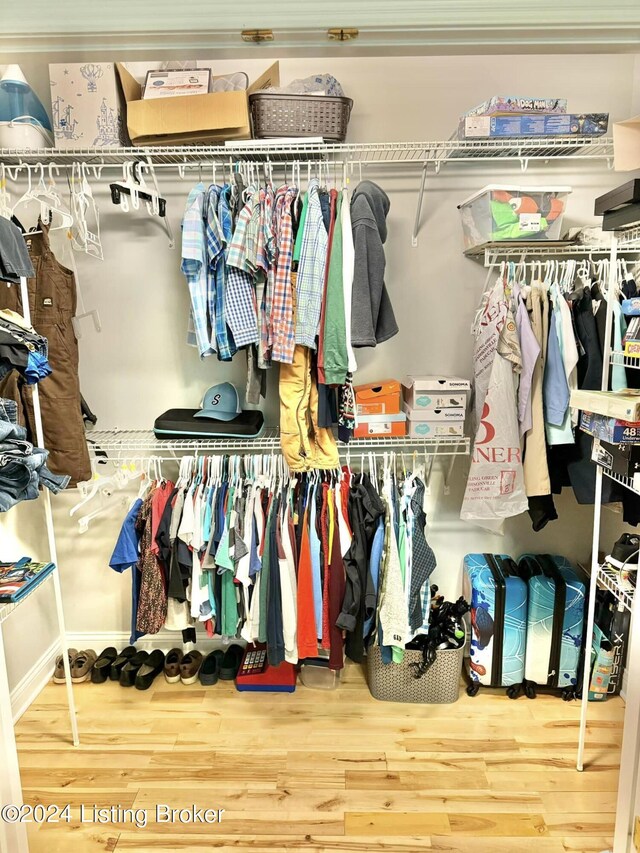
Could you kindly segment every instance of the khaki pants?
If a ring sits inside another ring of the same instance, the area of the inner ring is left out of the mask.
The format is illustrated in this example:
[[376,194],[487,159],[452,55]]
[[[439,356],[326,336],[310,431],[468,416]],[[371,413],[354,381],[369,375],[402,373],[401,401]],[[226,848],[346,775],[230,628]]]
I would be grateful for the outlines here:
[[280,424],[282,452],[291,471],[302,471],[312,469],[333,469],[339,467],[339,458],[336,444],[332,431],[318,426],[318,391],[315,379],[311,373],[311,352],[307,347],[296,345],[292,364],[281,363],[279,384],[280,404]]
[[[76,287],[73,272],[60,265],[49,247],[48,227],[43,225],[43,233],[26,238],[36,275],[28,284],[30,308],[33,328],[48,340],[48,358],[53,373],[38,384],[46,449],[50,451],[48,466],[52,472],[71,475],[71,484],[90,479],[91,468],[85,435],[78,375],[78,347],[72,323],[76,308]],[[27,428],[30,441],[37,444],[33,406],[32,388],[24,384],[18,373],[14,371],[0,382],[0,396],[15,400],[18,405],[18,420]],[[22,302],[18,285],[8,287],[3,283],[0,287],[0,309],[10,309],[22,314]]]

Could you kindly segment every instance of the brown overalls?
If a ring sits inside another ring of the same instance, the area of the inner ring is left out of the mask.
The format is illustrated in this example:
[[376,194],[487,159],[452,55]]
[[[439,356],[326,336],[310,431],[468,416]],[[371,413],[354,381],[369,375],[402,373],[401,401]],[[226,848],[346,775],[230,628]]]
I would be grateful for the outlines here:
[[[54,473],[71,475],[71,484],[90,479],[91,469],[83,422],[78,374],[78,346],[72,323],[76,310],[76,286],[73,272],[61,265],[51,251],[48,235],[49,227],[39,221],[38,226],[42,233],[25,236],[30,255],[35,271],[35,278],[28,279],[28,287],[32,327],[48,340],[48,358],[53,373],[38,384],[39,389],[45,444],[50,453],[47,465]],[[37,445],[31,387],[25,385],[17,371],[13,371],[0,382],[0,396],[17,401],[19,422],[27,427],[30,440]],[[0,309],[10,309],[22,314],[22,302],[19,286],[0,283]]]

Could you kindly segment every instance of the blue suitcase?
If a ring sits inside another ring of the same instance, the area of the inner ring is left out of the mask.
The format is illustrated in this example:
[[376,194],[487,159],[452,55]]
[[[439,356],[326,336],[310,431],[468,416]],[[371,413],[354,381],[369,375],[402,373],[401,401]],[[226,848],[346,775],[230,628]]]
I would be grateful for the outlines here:
[[479,554],[467,554],[464,559],[465,577],[465,598],[471,606],[470,617],[471,622],[469,668],[470,684],[466,692],[472,696],[478,692],[480,685],[498,687],[517,688],[518,695],[524,676],[527,609],[527,586],[519,576],[517,564],[508,555]]
[[578,688],[578,674],[584,627],[585,587],[566,558],[549,554],[535,555],[526,554],[521,557],[518,564],[520,575],[528,586],[528,611],[527,640],[525,660],[525,692],[532,699],[538,687],[568,691]]

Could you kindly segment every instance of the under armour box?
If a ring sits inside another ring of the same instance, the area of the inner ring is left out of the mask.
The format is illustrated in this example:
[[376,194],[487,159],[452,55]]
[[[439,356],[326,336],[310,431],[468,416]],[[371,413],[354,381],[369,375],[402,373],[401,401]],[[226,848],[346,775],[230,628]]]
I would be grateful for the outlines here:
[[154,434],[157,439],[223,439],[232,438],[245,439],[258,438],[264,430],[264,419],[261,411],[244,411],[231,421],[222,421],[194,416],[202,411],[201,409],[170,409],[156,419],[154,425]]
[[521,686],[524,676],[527,612],[527,585],[520,577],[516,563],[508,555],[474,553],[464,556],[464,598],[471,604],[470,618],[471,624],[469,666],[469,675],[472,683],[468,689],[469,695],[475,695],[481,685],[496,687]]
[[609,472],[620,476],[632,478],[640,473],[640,444],[632,444],[628,443],[614,444],[594,437],[592,452],[592,460]]
[[[569,688],[577,686],[580,653],[583,639],[585,598],[585,585],[578,577],[568,560],[561,556],[525,554],[518,561],[519,574],[528,586],[528,608],[525,662],[525,680],[534,687]],[[535,695],[527,689],[527,695]]]

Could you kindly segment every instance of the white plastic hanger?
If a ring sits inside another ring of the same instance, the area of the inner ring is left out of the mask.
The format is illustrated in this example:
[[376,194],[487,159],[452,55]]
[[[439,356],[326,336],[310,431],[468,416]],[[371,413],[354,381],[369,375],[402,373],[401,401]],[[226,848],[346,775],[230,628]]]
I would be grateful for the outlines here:
[[[26,166],[27,170],[28,184],[27,190],[14,206],[12,213],[24,226],[30,234],[43,233],[35,228],[29,228],[25,220],[25,212],[29,212],[29,206],[33,207],[37,205],[38,213],[36,219],[36,224],[39,219],[49,225],[49,231],[55,231],[65,229],[69,230],[73,224],[73,218],[69,211],[63,208],[60,197],[55,190],[55,184],[53,180],[53,170],[58,168],[53,162],[49,167],[50,183],[48,187],[45,183],[44,176],[44,167],[41,163],[34,167]],[[39,182],[34,186],[32,182],[32,172],[37,168],[39,175]]]
[[4,163],[0,163],[0,216],[9,219],[11,219],[12,214],[11,201],[9,193],[7,189],[6,170]]

